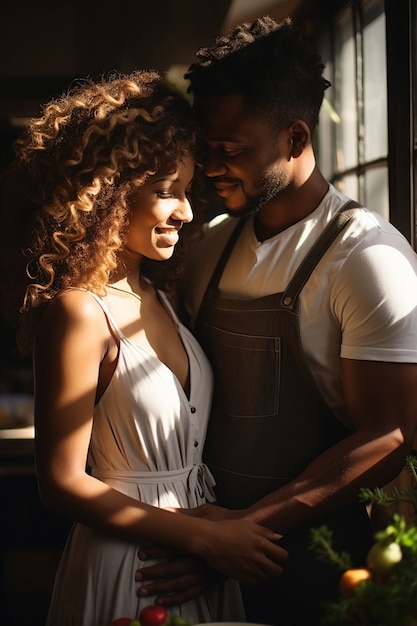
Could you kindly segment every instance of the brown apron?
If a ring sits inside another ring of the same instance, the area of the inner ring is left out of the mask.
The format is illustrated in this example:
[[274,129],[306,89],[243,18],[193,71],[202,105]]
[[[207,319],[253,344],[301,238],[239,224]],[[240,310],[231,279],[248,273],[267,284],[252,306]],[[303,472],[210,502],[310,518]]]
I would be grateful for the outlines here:
[[[215,477],[218,503],[228,508],[244,508],[298,476],[310,462],[348,433],[326,404],[317,388],[306,362],[300,339],[298,312],[298,296],[320,259],[351,218],[357,204],[349,201],[335,216],[301,264],[284,292],[250,300],[220,298],[218,285],[227,261],[244,225],[244,220],[240,221],[231,236],[214,271],[204,296],[197,321],[195,332],[213,366],[215,378],[213,407],[209,422],[204,458]],[[291,555],[284,576],[275,585],[244,590],[248,613],[248,621],[271,624],[295,624],[305,626],[316,623],[321,598],[330,599],[335,592],[335,574],[319,564],[309,549],[309,528],[286,534],[283,543]],[[329,518],[319,520],[316,525],[326,524],[334,531],[336,547],[341,546],[352,551],[361,562],[372,540],[368,518],[364,506],[356,505]],[[359,535],[366,536],[362,547]]]

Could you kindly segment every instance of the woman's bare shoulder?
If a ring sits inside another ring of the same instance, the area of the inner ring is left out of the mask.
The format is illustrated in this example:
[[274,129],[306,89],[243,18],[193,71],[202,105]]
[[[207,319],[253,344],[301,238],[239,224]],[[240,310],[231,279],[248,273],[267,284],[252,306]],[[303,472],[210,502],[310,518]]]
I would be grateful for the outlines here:
[[47,305],[41,320],[41,327],[49,326],[70,329],[90,329],[96,332],[101,328],[104,332],[107,328],[107,324],[104,312],[97,301],[91,293],[83,289],[65,289],[58,293]]

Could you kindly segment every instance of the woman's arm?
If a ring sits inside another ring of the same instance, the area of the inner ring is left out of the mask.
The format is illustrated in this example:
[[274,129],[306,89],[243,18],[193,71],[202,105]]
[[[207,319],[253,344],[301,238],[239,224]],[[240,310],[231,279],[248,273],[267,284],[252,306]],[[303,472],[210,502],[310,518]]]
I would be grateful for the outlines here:
[[226,521],[220,529],[214,522],[160,509],[128,497],[86,473],[86,462],[92,428],[94,407],[101,370],[110,366],[116,347],[110,334],[105,317],[99,305],[86,292],[73,290],[63,293],[47,306],[37,335],[34,353],[35,389],[36,464],[41,497],[47,506],[62,515],[118,538],[137,544],[142,542],[161,543],[190,552],[202,558],[220,572],[247,581],[279,574],[281,570],[280,564],[285,558],[285,551],[276,545],[277,535],[259,524],[248,522]]

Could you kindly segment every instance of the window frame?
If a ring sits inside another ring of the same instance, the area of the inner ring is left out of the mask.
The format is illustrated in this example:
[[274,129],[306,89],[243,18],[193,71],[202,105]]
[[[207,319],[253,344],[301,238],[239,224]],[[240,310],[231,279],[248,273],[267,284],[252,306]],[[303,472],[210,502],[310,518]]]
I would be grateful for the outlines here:
[[[335,184],[342,178],[350,174],[355,175],[358,179],[358,200],[364,197],[363,182],[363,175],[365,171],[382,164],[387,163],[388,182],[389,220],[409,241],[415,249],[417,244],[417,217],[416,200],[417,178],[417,42],[417,3],[413,0],[381,0],[383,10],[385,14],[387,100],[388,151],[387,156],[373,161],[366,161],[343,171],[336,171],[336,165],[332,164],[331,153],[335,151],[336,141],[334,129],[325,120],[321,120],[319,134],[317,146],[318,153],[325,165],[325,174],[330,181]],[[335,54],[334,35],[336,31],[336,22],[342,11],[351,10],[354,28],[360,31],[362,10],[368,0],[317,0],[316,5],[317,28],[316,33],[316,46],[320,52],[325,51],[324,61],[330,74],[330,81],[334,81]],[[360,39],[354,35],[356,46],[360,45]],[[357,65],[362,50],[357,50]]]
[[416,153],[415,113],[413,105],[413,92],[416,88],[416,51],[414,42],[416,34],[416,13],[414,0],[385,0],[386,26],[388,109],[388,163],[390,220],[406,237],[415,248],[416,242],[416,218],[415,199]]

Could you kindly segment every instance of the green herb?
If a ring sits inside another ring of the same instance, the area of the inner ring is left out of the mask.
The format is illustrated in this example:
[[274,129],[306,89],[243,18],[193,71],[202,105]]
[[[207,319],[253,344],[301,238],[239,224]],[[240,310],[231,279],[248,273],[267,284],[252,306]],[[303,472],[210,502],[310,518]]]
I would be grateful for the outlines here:
[[[417,626],[417,457],[409,455],[405,461],[405,467],[412,477],[412,486],[407,489],[394,489],[388,494],[382,489],[361,489],[360,496],[361,501],[385,506],[402,502],[411,505],[416,520],[416,524],[407,524],[405,518],[397,513],[393,514],[392,521],[386,528],[375,534],[375,542],[382,551],[395,542],[401,549],[402,557],[400,561],[388,565],[387,572],[381,575],[370,568],[371,577],[357,585],[350,596],[341,595],[337,602],[329,602],[324,605],[321,624],[333,626]],[[343,572],[351,568],[350,554],[344,553],[338,554],[332,547],[332,534],[326,526],[311,529],[311,549],[315,551],[318,560],[325,562]]]

